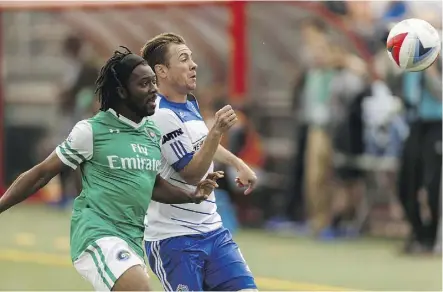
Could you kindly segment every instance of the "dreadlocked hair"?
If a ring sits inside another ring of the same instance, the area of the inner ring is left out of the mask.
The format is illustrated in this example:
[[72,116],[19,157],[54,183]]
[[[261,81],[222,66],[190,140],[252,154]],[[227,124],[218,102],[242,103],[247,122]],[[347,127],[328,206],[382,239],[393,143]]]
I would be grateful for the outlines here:
[[125,50],[122,52],[118,50],[115,51],[113,56],[109,59],[101,69],[98,77],[95,83],[96,85],[95,94],[99,95],[98,96],[100,104],[101,102],[100,110],[105,111],[115,106],[117,88],[123,86],[117,75],[115,67],[124,57],[132,53],[127,47],[119,46]]

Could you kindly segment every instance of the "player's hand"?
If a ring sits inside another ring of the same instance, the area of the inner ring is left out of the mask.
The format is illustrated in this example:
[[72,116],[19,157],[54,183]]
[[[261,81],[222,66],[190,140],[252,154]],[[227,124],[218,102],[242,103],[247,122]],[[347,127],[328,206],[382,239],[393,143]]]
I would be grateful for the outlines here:
[[215,121],[213,127],[216,130],[222,134],[229,130],[237,121],[238,119],[235,112],[230,105],[227,105],[215,113]]
[[235,178],[235,181],[238,187],[241,188],[247,187],[247,188],[244,193],[246,195],[250,194],[255,188],[257,183],[257,177],[254,171],[248,167],[245,167],[238,171],[238,177]]
[[218,188],[218,184],[215,182],[219,179],[224,177],[224,172],[222,171],[216,171],[218,172],[209,173],[205,180],[201,181],[197,185],[196,191],[192,194],[191,198],[192,202],[198,204],[207,199],[211,193],[212,193],[215,188]]

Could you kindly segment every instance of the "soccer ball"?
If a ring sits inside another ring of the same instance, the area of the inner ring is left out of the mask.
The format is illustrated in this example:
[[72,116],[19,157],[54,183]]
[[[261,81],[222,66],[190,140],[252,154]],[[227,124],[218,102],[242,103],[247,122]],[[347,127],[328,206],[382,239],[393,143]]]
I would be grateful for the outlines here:
[[440,53],[441,47],[441,43],[438,31],[426,21],[419,19],[406,19],[396,24],[391,30],[387,39],[387,49],[389,57],[397,66],[406,71],[421,71],[426,69],[434,63]]

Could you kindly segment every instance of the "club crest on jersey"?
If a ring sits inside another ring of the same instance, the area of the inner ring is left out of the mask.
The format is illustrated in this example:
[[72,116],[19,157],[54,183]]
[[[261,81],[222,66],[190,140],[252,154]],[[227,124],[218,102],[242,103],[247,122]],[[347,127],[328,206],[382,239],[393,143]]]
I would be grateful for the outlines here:
[[156,136],[154,132],[150,130],[147,130],[148,135],[153,138]]
[[131,255],[128,250],[123,250],[117,253],[117,259],[120,261],[124,261],[128,260],[131,256]]
[[147,136],[153,139],[156,137],[156,133],[150,129],[146,128],[145,127],[145,132]]

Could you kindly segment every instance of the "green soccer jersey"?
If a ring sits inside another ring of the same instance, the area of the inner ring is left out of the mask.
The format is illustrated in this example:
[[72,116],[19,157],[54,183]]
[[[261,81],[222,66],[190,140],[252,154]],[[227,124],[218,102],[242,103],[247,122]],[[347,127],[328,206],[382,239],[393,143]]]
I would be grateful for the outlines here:
[[116,236],[126,241],[132,249],[143,258],[142,244],[144,227],[143,220],[151,198],[154,185],[161,163],[160,139],[161,135],[155,124],[147,119],[138,124],[118,115],[112,109],[105,112],[100,112],[92,118],[78,123],[64,142],[56,148],[56,153],[63,163],[75,170],[80,165],[82,177],[82,192],[75,201],[71,221],[71,257],[74,262],[85,249],[95,241],[103,237]]

